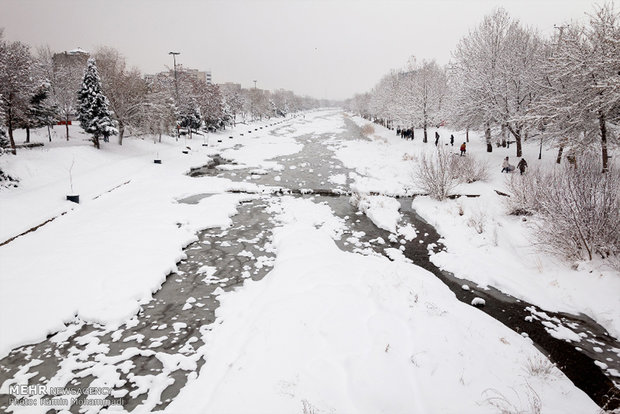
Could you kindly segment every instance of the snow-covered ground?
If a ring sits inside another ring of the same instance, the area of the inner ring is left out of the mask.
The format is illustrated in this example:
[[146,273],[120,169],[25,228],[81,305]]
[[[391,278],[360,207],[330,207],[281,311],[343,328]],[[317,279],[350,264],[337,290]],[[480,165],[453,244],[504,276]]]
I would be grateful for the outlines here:
[[[409,262],[340,251],[334,242],[345,234],[345,224],[319,199],[284,197],[271,200],[269,211],[277,221],[271,246],[277,253],[273,270],[259,281],[246,280],[240,288],[225,292],[220,288],[216,322],[199,330],[205,345],[198,350],[205,362],[165,412],[173,413],[206,412],[306,413],[397,412],[494,413],[503,407],[517,412],[596,413],[600,409],[556,368],[526,339],[470,305],[463,304],[432,274]],[[41,149],[22,150],[17,157],[0,156],[1,170],[20,179],[20,187],[0,189],[0,243],[55,216],[66,213],[40,228],[0,247],[0,325],[0,358],[17,345],[40,340],[75,317],[106,324],[110,329],[127,321],[163,282],[199,229],[229,225],[239,201],[256,196],[225,193],[229,189],[257,189],[255,184],[211,177],[191,178],[185,175],[190,168],[205,165],[216,152],[258,171],[282,170],[271,158],[303,150],[303,141],[294,139],[307,134],[334,133],[326,143],[347,166],[357,171],[346,176],[338,169],[328,181],[341,185],[352,179],[355,190],[400,194],[411,189],[411,161],[403,160],[435,145],[401,140],[393,132],[375,126],[378,139],[338,142],[337,133],[346,131],[340,110],[322,110],[247,134],[247,125],[210,137],[208,147],[199,136],[185,143],[166,136],[163,143],[128,138],[121,149],[114,142],[97,151],[73,129],[74,138],[68,143],[59,139]],[[414,200],[415,209],[442,233],[448,251],[433,256],[434,263],[481,284],[490,284],[549,309],[588,313],[615,333],[620,332],[619,275],[588,265],[578,270],[530,248],[528,224],[507,216],[493,189],[503,189],[502,175],[492,172],[492,182],[468,185],[461,191],[481,194],[480,199],[463,199],[439,203],[421,197]],[[416,237],[414,229],[400,225],[397,201],[380,196],[359,199],[359,206],[378,226],[410,240]],[[174,369],[196,370],[196,360],[175,359],[147,350],[136,352],[162,359],[167,371],[151,379],[151,386],[165,388]],[[106,354],[105,346],[91,341],[89,349],[111,364],[128,359]],[[96,384],[112,384],[118,377],[121,363],[101,373]],[[69,171],[72,162],[73,191],[80,194],[80,205],[63,200],[69,190]],[[480,235],[468,225],[468,218],[483,216],[487,230]],[[184,197],[204,193],[216,194],[193,205],[176,202]],[[19,375],[26,380],[38,362],[32,360]],[[484,151],[473,138],[467,154]],[[504,153],[494,152],[491,163],[499,165]],[[530,165],[536,164],[530,148],[525,147]],[[156,154],[164,163],[152,164]],[[187,145],[192,148],[187,155],[181,152]]]
[[[184,174],[191,168],[207,164],[211,155],[239,144],[252,144],[257,138],[238,135],[245,125],[240,125],[237,129],[208,137],[210,146],[203,146],[204,138],[196,136],[191,140],[163,137],[163,142],[155,144],[152,140],[126,139],[121,147],[113,140],[97,151],[76,126],[72,127],[70,141],[64,140],[64,126],[50,144],[44,131],[36,131],[32,140],[46,143],[43,148],[19,150],[17,157],[7,155],[0,157],[0,168],[6,173],[20,180],[18,188],[0,189],[0,243],[52,218],[57,218],[39,229],[0,247],[0,327],[0,356],[4,356],[12,347],[41,340],[77,316],[85,320],[118,325],[136,312],[140,302],[150,298],[183,256],[182,248],[196,239],[195,232],[206,227],[227,226],[238,202],[248,196],[224,194],[209,198],[196,205],[177,203],[178,199],[197,193],[223,193],[228,189],[252,189],[257,186],[212,177],[192,178]],[[239,161],[251,166],[268,167],[263,160],[284,153],[279,145],[270,145],[259,152],[243,153]],[[302,148],[290,138],[279,137],[287,153]],[[65,196],[73,192],[80,195],[80,205],[65,200]],[[253,135],[267,137],[267,122],[261,122],[265,129]],[[23,142],[22,131],[17,131],[17,142]],[[162,159],[162,164],[154,164],[154,158]],[[188,155],[181,152],[191,146]],[[70,187],[70,169],[74,191]]]
[[[501,164],[504,157],[509,156],[512,164],[516,164],[515,148],[495,148],[491,154],[486,152],[486,145],[478,134],[470,133],[470,141],[467,145],[467,155],[488,163],[490,174],[489,181],[459,185],[454,192],[464,194],[480,194],[478,198],[462,198],[440,202],[427,197],[416,197],[412,205],[421,216],[438,230],[447,249],[432,256],[433,263],[459,277],[474,281],[481,286],[493,286],[507,293],[550,310],[587,314],[618,338],[620,333],[620,274],[599,262],[573,264],[545,253],[534,242],[533,229],[529,222],[508,214],[504,198],[494,191],[508,192],[506,185],[507,174],[501,172]],[[336,153],[346,166],[354,169],[360,174],[352,174],[352,188],[360,192],[378,192],[390,194],[403,194],[416,191],[413,176],[415,161],[423,153],[435,152],[434,129],[429,130],[429,142],[424,144],[422,140],[423,132],[417,129],[415,140],[402,140],[395,132],[374,124],[375,132],[368,140],[350,141],[343,143],[336,148]],[[551,168],[554,164],[556,150],[544,148],[542,159],[538,160],[539,147],[535,141],[524,144],[523,154],[530,168]],[[461,143],[465,141],[465,132],[439,128],[440,145],[457,154]],[[361,127],[369,122],[358,117],[350,117]],[[455,136],[454,146],[449,145],[450,134]]]

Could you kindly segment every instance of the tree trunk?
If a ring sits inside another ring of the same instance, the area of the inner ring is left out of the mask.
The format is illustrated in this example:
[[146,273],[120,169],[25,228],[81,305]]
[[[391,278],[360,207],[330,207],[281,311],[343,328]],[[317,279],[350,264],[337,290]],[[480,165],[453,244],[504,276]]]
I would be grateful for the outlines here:
[[9,105],[7,113],[8,117],[7,116],[8,126],[8,131],[10,143],[12,150],[13,155],[16,155],[16,147],[14,139],[13,132],[12,113],[11,106]]
[[68,114],[65,119],[66,135],[66,140],[69,141],[69,130],[68,125],[69,127],[69,123]]
[[485,137],[487,148],[487,152],[492,152],[493,146],[492,147],[491,136],[491,131],[490,126],[488,123],[485,127]]
[[507,125],[508,130],[513,136],[515,138],[517,154],[515,155],[518,157],[522,157],[522,128],[521,126],[517,126],[514,128],[509,125]]
[[52,142],[51,136],[50,125],[47,125],[48,135],[49,142]]
[[26,138],[25,143],[30,143],[30,128],[28,127],[24,128],[26,129]]
[[605,116],[603,112],[599,110],[599,123],[601,134],[602,161],[602,173],[606,173],[608,170],[608,161],[607,138],[607,134]]
[[95,135],[94,137],[93,135],[93,140],[92,138],[95,148],[100,149],[100,146],[99,137]]
[[427,143],[427,125],[428,124],[424,123],[423,128],[424,132],[424,136],[423,141],[425,143]]
[[538,159],[540,160],[542,159],[542,155],[543,139],[542,135],[541,133],[541,138],[540,142],[539,153]]
[[557,156],[556,161],[557,164],[560,164],[561,162],[564,146],[562,145],[560,145]]
[[466,142],[469,143],[469,127],[467,127],[466,130]]
[[124,124],[121,122],[119,122],[119,139],[118,144],[122,146],[123,139],[124,133]]

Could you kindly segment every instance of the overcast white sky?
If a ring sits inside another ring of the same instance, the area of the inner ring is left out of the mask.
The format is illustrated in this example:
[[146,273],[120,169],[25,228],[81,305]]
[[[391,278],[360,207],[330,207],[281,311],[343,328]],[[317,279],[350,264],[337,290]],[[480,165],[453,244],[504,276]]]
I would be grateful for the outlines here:
[[169,51],[181,52],[177,62],[189,67],[212,71],[214,82],[237,82],[248,88],[256,78],[258,87],[267,89],[284,88],[319,98],[344,99],[368,90],[390,69],[404,66],[409,56],[414,55],[419,59],[437,59],[440,64],[446,64],[457,41],[479,23],[484,15],[501,6],[524,23],[537,28],[544,35],[551,35],[554,25],[574,19],[585,20],[585,14],[593,10],[593,0],[469,0],[401,1],[290,0],[286,1],[256,0],[201,1],[187,0],[0,0],[0,26],[5,28],[4,35],[7,40],[20,40],[34,47],[47,44],[55,51],[70,50],[79,47],[91,51],[102,45],[114,47],[123,53],[131,66],[136,66],[145,73],[154,73],[173,66]]

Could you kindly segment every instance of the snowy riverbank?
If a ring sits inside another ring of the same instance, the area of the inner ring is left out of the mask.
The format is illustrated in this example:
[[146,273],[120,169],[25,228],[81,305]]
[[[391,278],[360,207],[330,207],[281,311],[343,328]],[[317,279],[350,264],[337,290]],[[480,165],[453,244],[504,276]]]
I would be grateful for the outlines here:
[[[467,156],[476,157],[479,161],[489,163],[489,181],[459,185],[454,192],[464,194],[480,194],[477,198],[462,198],[440,202],[426,197],[417,197],[413,203],[414,210],[439,231],[448,250],[432,255],[432,261],[443,269],[484,286],[493,286],[505,292],[550,310],[586,314],[598,322],[617,338],[620,334],[620,274],[598,261],[571,263],[548,254],[535,244],[531,222],[508,214],[505,197],[498,195],[495,190],[507,193],[506,182],[508,175],[500,172],[503,158],[509,156],[516,165],[514,145],[510,148],[496,148],[489,154],[479,134],[470,133],[470,141],[467,145]],[[417,129],[414,141],[400,139],[393,131],[373,123],[376,132],[369,139],[345,143],[336,150],[336,155],[348,166],[360,174],[353,177],[352,188],[362,192],[371,191],[404,194],[405,190],[416,191],[413,181],[414,162],[409,159],[419,159],[421,154],[436,151],[432,138],[425,145],[422,141],[423,132]],[[552,149],[543,149],[543,160],[538,160],[538,145],[534,142],[524,144],[524,157],[531,168],[553,168],[556,152]],[[456,154],[460,145],[465,139],[464,132],[439,128],[440,144]],[[369,122],[359,117],[351,117],[361,127]],[[455,146],[446,145],[452,133],[455,137]],[[428,136],[433,135],[435,130],[431,129]]]
[[[0,355],[4,356],[13,347],[44,339],[46,335],[60,329],[75,317],[105,324],[119,324],[137,312],[142,301],[148,301],[183,256],[182,248],[196,239],[196,231],[208,227],[227,226],[238,202],[247,196],[224,194],[206,199],[197,205],[180,204],[176,200],[197,193],[223,193],[229,189],[255,189],[255,185],[211,177],[191,178],[185,174],[191,168],[208,164],[211,156],[239,144],[250,145],[261,135],[268,141],[267,130],[269,124],[283,119],[251,125],[254,136],[247,133],[249,126],[239,125],[234,130],[208,135],[210,146],[203,146],[207,141],[201,137],[188,140],[164,136],[160,144],[148,139],[127,139],[121,148],[113,140],[97,151],[76,126],[72,128],[70,141],[66,142],[59,127],[52,143],[47,142],[46,131],[35,131],[32,141],[45,143],[44,147],[19,150],[18,156],[0,156],[0,168],[6,173],[20,180],[18,188],[3,188],[0,192],[0,243],[51,219],[55,219],[37,230],[16,239],[0,248],[0,260],[2,264],[0,298]],[[292,139],[280,137],[274,144],[264,143],[261,150],[243,158],[247,165],[264,168],[263,159],[296,151],[300,148]],[[69,171],[72,164],[73,192],[80,194],[80,205],[66,201],[65,196],[71,193]],[[162,164],[154,164],[154,158],[162,159]],[[191,146],[188,155],[181,152]]]

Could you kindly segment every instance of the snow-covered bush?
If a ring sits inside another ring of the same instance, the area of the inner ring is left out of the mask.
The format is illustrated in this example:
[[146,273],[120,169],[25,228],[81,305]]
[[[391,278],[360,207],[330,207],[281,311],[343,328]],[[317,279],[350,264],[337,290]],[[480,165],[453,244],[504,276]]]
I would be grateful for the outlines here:
[[481,161],[473,156],[462,157],[452,157],[452,164],[453,173],[457,179],[465,183],[472,183],[478,181],[486,181],[489,177],[489,165],[487,161]]
[[362,134],[367,137],[368,137],[375,132],[374,126],[372,124],[368,123],[369,124],[365,124],[361,129]]
[[10,143],[8,139],[4,130],[3,126],[0,124],[0,153],[1,155],[4,151],[4,150],[10,147]]
[[438,200],[444,200],[458,184],[459,180],[454,173],[454,156],[443,148],[439,147],[433,155],[422,154],[414,170],[413,177],[415,184],[423,191],[432,197]]
[[538,197],[540,197],[538,211],[542,219],[537,229],[538,240],[553,251],[572,259],[591,259],[596,255],[605,258],[617,258],[620,254],[620,233],[617,228],[620,221],[620,169],[610,167],[607,173],[601,173],[602,168],[599,160],[589,156],[583,156],[577,168],[567,164],[552,171],[544,176]]
[[525,175],[513,174],[508,174],[506,181],[506,186],[510,193],[510,197],[505,200],[508,208],[509,214],[514,215],[530,215],[540,210],[540,205],[542,194],[547,187],[543,185],[544,179],[543,174],[537,169],[530,169]]

